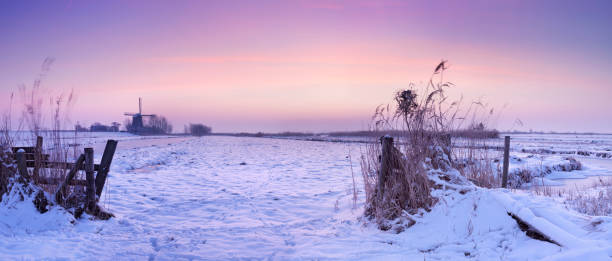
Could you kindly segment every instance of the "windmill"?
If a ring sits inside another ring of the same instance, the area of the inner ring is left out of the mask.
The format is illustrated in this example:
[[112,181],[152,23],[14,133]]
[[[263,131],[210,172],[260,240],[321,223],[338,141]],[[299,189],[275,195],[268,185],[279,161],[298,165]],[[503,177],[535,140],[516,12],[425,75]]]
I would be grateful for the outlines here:
[[143,118],[144,117],[154,117],[157,115],[153,114],[142,114],[142,98],[139,98],[139,112],[137,113],[124,113],[125,116],[132,116],[132,131],[137,132],[144,129]]

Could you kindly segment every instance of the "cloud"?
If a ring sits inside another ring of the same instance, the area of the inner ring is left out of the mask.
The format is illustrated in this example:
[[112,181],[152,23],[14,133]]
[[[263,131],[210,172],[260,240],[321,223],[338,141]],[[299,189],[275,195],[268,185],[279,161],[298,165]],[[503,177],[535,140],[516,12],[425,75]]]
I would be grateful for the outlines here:
[[246,55],[214,56],[175,56],[155,57],[147,59],[147,62],[179,64],[220,64],[243,63],[272,64],[306,64],[315,65],[319,64],[345,66],[374,65],[401,66],[412,66],[436,63],[430,59],[408,59],[401,57],[386,55],[340,54],[332,54],[326,55],[324,54],[314,55]]

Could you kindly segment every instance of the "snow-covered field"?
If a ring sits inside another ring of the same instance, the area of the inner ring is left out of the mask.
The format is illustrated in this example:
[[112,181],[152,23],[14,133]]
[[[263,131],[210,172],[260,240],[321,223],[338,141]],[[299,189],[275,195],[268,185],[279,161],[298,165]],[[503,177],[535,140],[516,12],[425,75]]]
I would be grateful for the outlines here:
[[[523,133],[519,134],[515,133],[500,133],[500,138],[487,140],[487,146],[496,147],[502,150],[504,143],[503,136],[511,136],[511,151],[515,152],[545,154],[554,155],[554,154],[571,155],[600,158],[612,158],[612,134],[535,134]],[[347,137],[333,137],[326,135],[314,135],[312,136],[278,137],[276,138],[307,140],[319,140],[335,142],[351,142],[360,143],[371,142],[373,139],[369,137],[351,136]],[[459,146],[466,145],[466,140],[459,138],[452,141]]]
[[528,152],[534,152],[544,154],[575,154],[581,156],[603,158],[612,158],[612,134],[510,134],[513,144],[512,148],[517,151]]
[[[112,164],[110,176],[101,201],[117,217],[106,221],[94,221],[84,218],[74,221],[71,215],[55,209],[40,215],[29,203],[4,201],[0,207],[0,259],[58,259],[175,260],[179,259],[210,260],[242,259],[269,260],[303,259],[378,260],[610,260],[612,256],[612,218],[586,216],[566,207],[560,202],[522,190],[482,189],[466,184],[462,190],[447,190],[438,195],[441,200],[432,210],[413,217],[418,222],[401,234],[378,230],[376,226],[362,219],[364,196],[359,162],[361,145],[356,143],[302,141],[285,139],[251,138],[213,136],[198,138],[140,137],[123,134],[94,134],[88,138],[80,138],[81,143],[95,146],[98,162],[106,137],[119,138],[119,147]],[[528,238],[507,212],[515,213],[525,220],[536,224],[562,246]],[[584,170],[574,172],[581,175],[611,172],[605,165],[589,163]],[[352,200],[353,174],[359,192],[356,206]],[[605,151],[607,145],[588,147]]]

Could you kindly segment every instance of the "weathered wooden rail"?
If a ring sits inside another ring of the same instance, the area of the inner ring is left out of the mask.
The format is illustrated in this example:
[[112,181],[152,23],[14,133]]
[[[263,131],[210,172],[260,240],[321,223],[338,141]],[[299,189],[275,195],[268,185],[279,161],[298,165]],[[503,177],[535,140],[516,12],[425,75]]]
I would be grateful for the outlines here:
[[[94,164],[94,153],[93,148],[85,148],[84,153],[79,156],[75,163],[50,161],[50,155],[42,153],[43,137],[37,137],[36,147],[12,147],[13,154],[17,163],[17,168],[21,177],[40,185],[56,185],[54,196],[56,203],[62,205],[70,194],[70,186],[80,186],[86,188],[86,210],[98,217],[103,218],[109,218],[112,214],[104,212],[97,204],[103,190],[117,145],[117,140],[108,140],[106,144],[100,164]],[[65,178],[58,178],[45,176],[41,176],[40,169],[58,169],[69,170]],[[85,171],[86,179],[76,179],[76,174],[80,171]],[[32,168],[31,173],[27,168]]]

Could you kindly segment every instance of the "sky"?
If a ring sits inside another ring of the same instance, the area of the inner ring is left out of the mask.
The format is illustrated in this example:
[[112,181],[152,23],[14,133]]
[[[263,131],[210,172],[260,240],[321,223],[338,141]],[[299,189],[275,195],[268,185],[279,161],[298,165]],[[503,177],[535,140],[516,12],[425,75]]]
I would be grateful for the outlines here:
[[448,60],[449,67],[443,78],[455,85],[447,92],[451,98],[467,101],[483,101],[495,110],[495,117],[489,120],[490,127],[502,130],[566,131],[612,133],[612,15],[612,1],[401,1],[393,0],[371,1],[266,1],[0,1],[0,109],[7,111],[11,93],[15,93],[12,111],[22,110],[19,85],[31,86],[40,74],[42,62],[49,56],[55,61],[43,78],[41,96],[52,97],[73,91],[76,98],[73,105],[66,109],[67,127],[77,122],[82,124],[122,122],[127,118],[123,113],[138,111],[138,97],[143,97],[143,112],[165,115],[179,133],[187,123],[203,123],[211,126],[215,132],[347,131],[368,129],[375,107],[392,103],[393,93],[413,83],[421,85],[428,80],[435,66],[442,60]]

